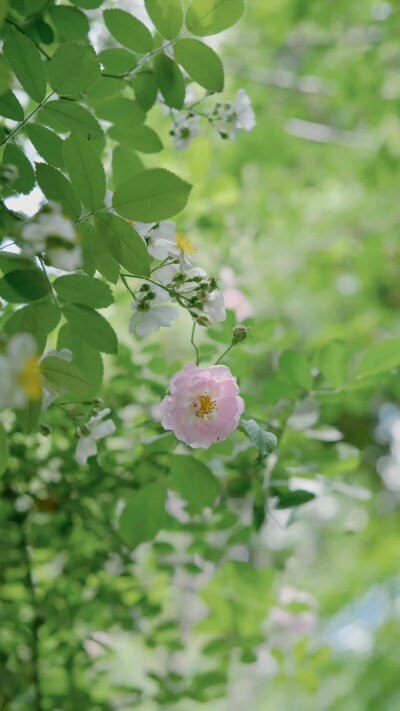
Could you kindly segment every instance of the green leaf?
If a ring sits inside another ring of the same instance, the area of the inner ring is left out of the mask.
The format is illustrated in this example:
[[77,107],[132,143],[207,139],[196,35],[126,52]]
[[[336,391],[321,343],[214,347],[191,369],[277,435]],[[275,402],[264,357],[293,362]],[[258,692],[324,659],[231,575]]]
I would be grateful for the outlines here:
[[71,351],[73,356],[72,363],[77,366],[84,375],[85,379],[90,385],[89,389],[79,394],[75,394],[74,398],[80,400],[91,399],[95,397],[101,385],[103,377],[104,369],[101,355],[99,351],[87,344],[71,327],[67,322],[59,329],[57,344],[57,349],[67,348]]
[[146,276],[150,276],[150,260],[147,248],[143,240],[133,227],[120,218],[112,214],[103,214],[95,216],[95,224],[98,232],[103,234],[104,239],[109,243],[110,250],[119,263],[132,273],[136,275]]
[[10,67],[3,55],[0,55],[0,95],[5,93],[8,89],[13,80],[13,75],[11,71]]
[[124,79],[109,77],[102,75],[100,79],[93,88],[86,93],[86,98],[91,105],[96,107],[100,103],[121,93],[125,90],[127,84]]
[[144,222],[151,222],[164,220],[175,215],[183,209],[186,204],[191,187],[188,183],[169,171],[161,168],[154,168],[142,172],[131,178],[116,189],[113,198],[113,206],[117,213],[128,219]]
[[64,212],[73,219],[77,219],[81,213],[81,204],[71,184],[60,171],[55,168],[44,163],[36,163],[36,175],[39,186],[49,201],[54,201],[60,203]]
[[22,269],[9,272],[0,280],[0,296],[10,303],[23,303],[29,301],[34,301],[42,298],[48,294],[49,290],[49,286],[45,276],[39,269]]
[[167,105],[173,108],[180,109],[183,105],[185,94],[185,82],[181,71],[176,63],[169,57],[162,53],[156,57],[154,64],[154,69],[159,89]]
[[292,382],[307,390],[311,390],[313,385],[313,379],[310,370],[311,370],[310,365],[304,353],[293,350],[285,350],[281,355],[279,364],[281,372]]
[[179,35],[183,22],[183,12],[181,0],[145,0],[146,9],[153,23],[162,36],[169,40],[173,39]]
[[90,345],[102,352],[112,354],[118,352],[118,343],[116,333],[106,319],[93,309],[87,306],[75,304],[67,304],[62,310],[64,315],[74,331],[84,340]]
[[136,74],[133,79],[133,85],[136,99],[140,106],[147,112],[155,103],[158,89],[156,79],[154,73],[146,70],[146,72]]
[[126,499],[126,503],[119,520],[119,533],[127,545],[132,549],[141,543],[153,540],[164,525],[165,515],[165,506],[166,490],[164,484],[160,482],[156,482],[147,485],[129,495]]
[[4,331],[10,335],[20,332],[24,332],[31,333],[34,337],[38,347],[39,354],[43,353],[46,344],[47,336],[50,332],[54,330],[58,323],[61,315],[60,311],[53,303],[47,302],[38,302],[21,308],[14,312],[4,325]]
[[61,95],[73,95],[85,91],[95,84],[100,79],[100,65],[98,59],[92,46],[88,44],[81,44],[74,42],[67,42],[60,45],[54,54],[50,62],[49,69],[49,81],[51,86],[54,91]]
[[1,271],[5,274],[9,272],[14,271],[17,269],[30,269],[37,268],[33,260],[27,258],[11,252],[0,251],[0,267]]
[[82,243],[84,259],[88,261],[92,264],[94,269],[96,269],[109,281],[116,283],[118,279],[120,270],[120,266],[109,251],[108,245],[103,239],[101,234],[96,234],[93,226],[85,222],[79,223],[79,232],[82,238]]
[[53,131],[37,124],[27,124],[26,129],[28,137],[41,157],[48,163],[56,167],[63,169],[64,167],[63,152],[62,153],[63,145],[62,139]]
[[86,109],[75,102],[64,100],[54,100],[46,104],[42,110],[42,114],[49,117],[57,122],[61,126],[69,131],[74,131],[84,135],[87,139],[94,140],[103,136],[103,131],[100,125],[93,115]]
[[108,131],[109,137],[121,143],[125,143],[139,152],[150,153],[161,152],[163,145],[158,135],[154,130],[147,126],[130,127],[126,125],[112,126]]
[[135,151],[126,146],[118,146],[113,150],[112,159],[112,171],[114,186],[116,186],[144,170],[144,165],[138,156]]
[[130,13],[120,9],[108,9],[103,12],[104,21],[109,31],[118,42],[129,49],[142,54],[150,52],[153,46],[153,39],[151,33],[145,25]]
[[72,0],[73,4],[84,9],[89,10],[97,9],[104,1],[105,0]]
[[347,375],[348,359],[348,350],[346,344],[340,341],[334,341],[323,348],[322,348],[318,356],[317,366],[326,379],[336,388],[340,387],[346,379]]
[[143,123],[146,117],[146,113],[145,112],[136,101],[126,98],[116,98],[103,102],[97,107],[96,112],[97,116],[100,118],[115,124],[119,124],[131,126],[135,126]]
[[3,165],[11,164],[17,167],[18,175],[11,184],[12,189],[20,193],[27,194],[32,190],[35,184],[35,176],[33,168],[30,162],[21,149],[15,145],[10,143],[6,145],[3,155]]
[[16,410],[16,414],[17,420],[23,430],[27,433],[31,433],[37,424],[39,420],[41,414],[42,400],[29,401],[25,407]]
[[8,447],[7,434],[2,423],[0,421],[0,477],[6,471],[8,462],[9,451]]
[[277,446],[277,437],[272,433],[261,429],[259,425],[253,419],[247,420],[241,419],[240,423],[242,428],[249,438],[252,445],[257,448],[258,451],[261,458],[268,456]]
[[245,7],[244,0],[192,0],[188,8],[185,19],[185,23],[188,30],[193,34],[199,36],[207,36],[219,33],[237,23],[244,11]]
[[86,138],[79,134],[71,134],[69,138],[64,141],[64,158],[71,182],[80,200],[89,211],[97,210],[103,206],[106,188],[106,179],[102,161],[90,144]]
[[73,274],[59,277],[53,282],[53,286],[59,296],[63,301],[87,305],[96,308],[105,308],[112,304],[114,300],[111,290],[105,282],[80,274]]
[[307,503],[315,498],[315,494],[305,490],[298,490],[292,491],[287,488],[279,487],[271,487],[271,496],[278,496],[279,500],[276,506],[277,509],[283,509],[292,508]]
[[68,40],[81,40],[86,38],[90,28],[87,16],[79,9],[65,5],[58,5],[49,7],[49,14],[56,28],[62,37]]
[[222,91],[224,87],[224,72],[222,63],[218,55],[209,46],[198,40],[190,38],[186,38],[177,41],[174,46],[174,54],[176,59],[183,67],[192,79],[209,91],[216,92]]
[[3,47],[3,51],[6,58],[23,88],[38,104],[44,99],[46,89],[46,79],[44,67],[39,51],[32,40],[23,33],[13,28],[7,34]]
[[8,0],[0,0],[0,27],[2,26],[8,10]]
[[18,121],[22,121],[24,117],[24,112],[22,107],[19,101],[15,95],[10,89],[0,95],[0,115],[6,118]]
[[84,394],[88,391],[90,384],[77,366],[61,358],[53,356],[48,356],[41,361],[41,371],[44,378],[57,387],[70,393],[80,395]]
[[400,338],[389,338],[373,345],[367,352],[361,364],[358,374],[358,378],[361,378],[387,372],[400,366]]
[[170,460],[170,467],[169,471],[173,483],[173,487],[189,504],[188,509],[191,514],[201,513],[205,507],[213,507],[216,498],[220,491],[220,486],[218,481],[207,466],[193,457],[180,455],[173,455]]
[[137,63],[137,59],[133,53],[125,49],[119,48],[111,48],[102,51],[98,56],[101,63],[104,67],[105,71],[117,75],[124,75],[134,69]]

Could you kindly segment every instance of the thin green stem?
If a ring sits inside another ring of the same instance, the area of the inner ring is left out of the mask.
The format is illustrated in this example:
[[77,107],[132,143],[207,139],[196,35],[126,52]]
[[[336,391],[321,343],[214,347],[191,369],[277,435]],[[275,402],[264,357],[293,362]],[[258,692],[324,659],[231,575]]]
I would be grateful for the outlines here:
[[50,291],[53,299],[57,308],[61,308],[57,300],[53,286],[49,278],[45,265],[44,261],[42,256],[39,256],[38,258],[42,268],[44,274],[49,285]]
[[195,343],[194,339],[196,326],[197,325],[196,321],[194,321],[192,330],[191,335],[191,344],[193,345],[196,355],[196,366],[198,366],[200,362],[200,354],[196,344]]
[[[178,304],[181,300],[190,301],[190,297],[187,297],[181,294],[176,290],[165,286],[165,285],[154,280],[149,277],[138,275],[129,274],[125,273],[120,275],[122,279],[122,277],[126,277],[144,280],[149,282],[163,289],[173,296],[178,300]],[[180,305],[185,306],[181,304]]]
[[49,99],[53,96],[54,92],[51,92],[43,101],[39,103],[37,107],[29,114],[25,118],[12,132],[8,134],[0,144],[0,146],[4,144],[17,133],[18,133],[21,128],[28,122],[30,118],[36,114]]
[[126,288],[135,300],[136,300],[135,294],[134,293],[129,286],[127,282],[125,276],[127,275],[120,274],[120,277]]
[[220,363],[220,362],[231,349],[234,345],[236,345],[235,343],[231,343],[227,349],[220,355],[215,364],[216,365]]

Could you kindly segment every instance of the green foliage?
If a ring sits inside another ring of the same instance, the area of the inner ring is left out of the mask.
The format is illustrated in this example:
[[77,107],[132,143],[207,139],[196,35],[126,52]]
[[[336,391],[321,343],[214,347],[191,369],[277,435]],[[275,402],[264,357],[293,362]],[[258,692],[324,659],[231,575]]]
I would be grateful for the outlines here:
[[54,167],[62,169],[64,168],[63,152],[63,144],[62,140],[55,132],[37,124],[28,124],[26,128],[27,135],[41,157],[48,163]]
[[106,188],[106,179],[104,169],[101,160],[86,138],[79,134],[71,134],[68,139],[64,142],[63,152],[65,164],[69,174],[71,182],[75,190],[78,197],[86,208],[90,211],[95,211],[103,206]]
[[224,73],[222,63],[217,54],[208,45],[195,39],[187,38],[176,41],[174,47],[174,53],[177,60],[187,72],[191,78],[209,91],[214,92],[219,92],[223,90],[224,84]]
[[51,383],[57,387],[67,391],[72,394],[84,394],[90,386],[83,373],[73,364],[58,357],[48,356],[42,360],[41,367],[41,371],[44,377]]
[[36,163],[36,175],[37,181],[40,187],[47,199],[60,203],[66,214],[75,219],[79,217],[81,210],[80,202],[71,184],[58,169],[44,163]]
[[152,50],[153,43],[153,39],[151,34],[147,27],[139,20],[126,11],[118,9],[104,10],[103,16],[106,26],[115,39],[121,44],[131,50],[140,53],[146,53]]
[[12,165],[16,167],[16,178],[11,183],[12,189],[23,194],[28,194],[32,189],[34,187],[35,181],[34,171],[30,162],[23,152],[16,146],[12,144],[7,144],[3,154],[3,165]]
[[61,316],[59,309],[52,303],[39,301],[23,307],[14,312],[6,321],[4,325],[4,331],[8,334],[12,335],[20,332],[31,333],[33,336],[38,347],[39,354],[44,351],[48,334],[56,328]]
[[182,107],[185,95],[185,84],[183,76],[177,64],[169,57],[164,54],[159,54],[155,60],[154,67],[156,79],[161,93],[167,105],[173,108],[179,109]]
[[43,108],[42,113],[45,117],[49,117],[52,121],[56,121],[63,129],[74,131],[83,135],[88,140],[94,140],[102,136],[103,133],[100,125],[90,112],[78,104],[65,100],[56,100],[48,102]]
[[146,9],[152,21],[160,33],[168,40],[174,39],[179,35],[183,22],[183,12],[181,0],[145,0]]
[[3,475],[7,468],[9,452],[7,434],[2,423],[0,421],[0,476]]
[[58,295],[63,301],[80,303],[95,308],[105,308],[113,303],[113,296],[111,290],[107,284],[98,279],[95,279],[79,274],[60,276],[53,282],[53,286]]
[[205,507],[212,507],[220,490],[219,484],[208,467],[194,458],[189,456],[175,455],[170,458],[170,474],[172,478],[173,487],[188,503],[188,511],[192,514],[201,513]]
[[74,303],[64,306],[62,311],[72,329],[85,341],[93,347],[104,353],[116,353],[118,349],[118,342],[115,332],[106,319],[98,313],[93,308],[83,305]]
[[35,301],[44,297],[49,293],[49,286],[45,276],[40,270],[36,269],[17,269],[6,274],[0,280],[0,296],[10,303],[23,303],[27,301]]
[[52,89],[59,94],[64,95],[73,95],[86,90],[93,86],[100,79],[100,65],[92,46],[71,41],[63,44],[57,49],[50,62],[49,69],[49,82]]
[[244,0],[192,0],[188,8],[185,19],[187,29],[195,35],[202,36],[214,35],[221,32],[236,23],[240,18],[244,11]]
[[80,41],[86,38],[90,28],[88,18],[83,12],[76,8],[65,5],[58,5],[49,7],[49,12],[51,19],[61,36],[68,40]]
[[5,39],[3,50],[5,56],[19,82],[28,94],[38,103],[42,101],[45,95],[46,89],[46,80],[44,66],[39,52],[34,43],[30,38],[13,28],[11,28]]
[[384,373],[392,369],[397,368],[400,364],[400,338],[391,338],[375,344],[366,353],[359,370],[358,377],[362,377]]
[[165,504],[166,490],[163,482],[155,482],[147,485],[126,497],[125,505],[119,520],[119,525],[118,532],[126,544],[132,549],[141,543],[148,541],[153,540],[163,526],[165,518]]
[[156,168],[145,171],[134,176],[121,185],[117,187],[113,197],[113,207],[121,216],[131,220],[138,220],[143,222],[158,221],[166,219],[173,216],[182,210],[186,204],[191,187],[187,182],[165,169]]

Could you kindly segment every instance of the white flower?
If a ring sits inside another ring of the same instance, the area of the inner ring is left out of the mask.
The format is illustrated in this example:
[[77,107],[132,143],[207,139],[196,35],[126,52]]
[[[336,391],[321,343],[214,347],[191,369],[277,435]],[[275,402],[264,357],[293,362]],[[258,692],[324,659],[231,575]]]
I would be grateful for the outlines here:
[[225,308],[224,297],[222,293],[218,288],[211,292],[198,292],[203,301],[203,309],[202,313],[209,317],[211,321],[221,322],[226,320],[226,312]]
[[176,228],[176,223],[169,221],[159,223],[155,223],[147,233],[146,236],[149,254],[155,258],[162,261],[170,255],[169,249],[161,244],[160,245],[160,240],[165,240],[169,243],[172,242],[176,242],[177,233]]
[[255,113],[252,107],[250,99],[244,89],[239,89],[233,106],[233,114],[232,137],[235,142],[236,138],[236,129],[242,129],[246,131],[250,131],[256,126]]
[[[145,337],[152,332],[156,332],[162,327],[170,327],[172,321],[178,318],[179,314],[178,310],[174,307],[164,303],[160,303],[161,297],[164,302],[170,299],[169,294],[164,289],[153,287],[152,290],[156,295],[156,299],[147,303],[147,310],[139,309],[135,301],[132,302],[131,307],[134,311],[129,324],[129,331],[132,332],[136,325],[136,334],[140,337]],[[165,293],[164,297],[161,296],[161,292]],[[155,293],[158,288],[160,293]]]
[[60,245],[47,249],[46,254],[51,265],[58,269],[69,272],[74,271],[82,266],[82,252],[81,247],[77,245],[71,248],[67,248]]
[[28,223],[24,226],[21,233],[24,243],[22,250],[28,256],[39,254],[46,250],[46,257],[53,267],[66,271],[73,271],[82,265],[82,253],[81,248],[77,242],[78,236],[71,220],[63,215],[59,203],[49,203],[52,212],[41,212],[36,220]]
[[[58,387],[51,383],[42,376],[42,388],[43,394],[42,407],[42,411],[45,411],[60,395],[68,392]],[[68,349],[64,348],[59,351],[55,350],[51,350],[47,352],[39,359],[41,363],[46,357],[56,357],[71,362],[72,358],[72,352]]]
[[192,139],[201,134],[201,130],[198,116],[185,116],[180,114],[173,119],[173,139],[175,147],[179,150],[187,149]]
[[100,422],[105,417],[110,414],[111,410],[106,408],[91,418],[83,430],[80,430],[80,435],[75,454],[75,460],[80,464],[86,464],[87,460],[89,457],[97,454],[97,446],[96,441],[105,437],[111,434],[115,431],[116,427],[113,421],[110,419]]
[[21,408],[25,406],[29,400],[40,400],[42,394],[40,368],[39,359],[37,355],[37,345],[32,335],[27,333],[19,333],[12,336],[9,340],[5,354],[0,354],[0,410],[6,407]]
[[179,259],[180,270],[183,274],[193,267],[193,255],[197,253],[197,249],[190,238],[184,236],[184,232],[176,231],[176,225],[172,222],[164,222],[154,227],[149,231],[148,236],[150,240],[149,248],[149,253],[157,259],[163,260],[170,256],[175,259]]

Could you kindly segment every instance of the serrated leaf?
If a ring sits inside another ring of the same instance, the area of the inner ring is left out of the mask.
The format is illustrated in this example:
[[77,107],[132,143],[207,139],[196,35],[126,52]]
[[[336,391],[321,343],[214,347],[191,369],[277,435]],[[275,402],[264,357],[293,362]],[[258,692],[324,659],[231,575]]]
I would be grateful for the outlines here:
[[73,397],[82,400],[91,399],[95,397],[101,385],[104,371],[103,363],[101,355],[98,350],[92,347],[77,334],[67,322],[59,329],[57,344],[57,349],[68,348],[72,353],[72,363],[78,367],[84,375],[90,386],[89,390]]
[[69,138],[64,141],[64,148],[63,150],[65,163],[73,186],[79,199],[90,212],[103,207],[106,188],[106,178],[102,162],[99,156],[91,146],[87,139],[79,134],[72,134]]
[[33,41],[23,33],[13,28],[7,34],[3,47],[3,52],[15,75],[25,91],[38,103],[42,101],[45,95],[46,89],[46,80],[44,66],[39,52]]
[[87,16],[81,11],[76,8],[65,5],[58,5],[49,7],[49,13],[53,23],[61,36],[68,40],[81,40],[86,38],[90,28]]
[[78,304],[67,304],[62,310],[64,315],[71,326],[79,335],[83,339],[90,345],[102,352],[112,354],[118,352],[118,340],[115,332],[107,320],[91,307]]
[[31,304],[19,309],[13,313],[4,325],[4,331],[10,335],[20,332],[24,332],[31,333],[34,337],[38,347],[39,355],[43,352],[46,344],[47,336],[57,325],[61,315],[60,311],[53,303],[47,302],[39,302]]
[[156,482],[147,485],[137,491],[133,492],[126,499],[126,503],[119,520],[119,534],[130,548],[134,548],[141,543],[153,540],[156,536],[163,526],[165,517],[165,504],[166,492],[165,485],[160,482]]
[[144,54],[152,50],[153,45],[153,39],[151,33],[145,25],[139,20],[128,12],[120,9],[108,9],[103,12],[104,21],[109,31],[118,42],[129,49],[139,53]]
[[30,193],[35,184],[35,176],[33,168],[30,162],[21,149],[11,143],[6,145],[3,155],[3,165],[10,164],[16,166],[18,173],[17,177],[10,183],[10,187],[19,193],[26,194]]
[[273,433],[263,430],[253,419],[247,420],[241,419],[240,424],[249,438],[252,445],[256,447],[261,458],[268,456],[277,446],[277,438]]
[[68,131],[74,131],[83,135],[86,139],[95,140],[103,135],[103,131],[100,125],[94,116],[86,109],[75,102],[61,99],[48,102],[42,109],[41,113],[46,117],[47,116]]
[[77,366],[61,358],[53,356],[49,356],[41,360],[41,372],[44,378],[57,387],[72,394],[83,395],[88,391],[90,384],[84,375]]
[[358,373],[358,378],[376,375],[382,373],[387,372],[400,366],[400,338],[389,338],[372,345],[365,355]]
[[49,81],[51,86],[54,91],[61,95],[73,95],[85,91],[95,84],[100,79],[100,64],[92,46],[87,44],[80,44],[76,42],[66,42],[61,44],[52,57],[49,67]]
[[27,124],[26,129],[28,137],[41,157],[48,163],[56,167],[63,169],[64,167],[63,152],[62,153],[63,144],[62,139],[53,131],[37,124]]
[[323,348],[322,348],[318,356],[317,366],[326,379],[336,388],[340,387],[346,379],[347,375],[348,359],[348,350],[345,343],[338,341],[334,341]]
[[172,108],[179,109],[183,106],[185,95],[185,82],[181,71],[176,63],[169,57],[162,53],[156,57],[154,64],[154,70],[158,86],[166,104]]
[[153,23],[162,36],[169,40],[173,39],[179,35],[183,22],[183,12],[181,0],[145,0],[146,9]]
[[55,168],[44,163],[36,163],[36,175],[39,186],[49,201],[54,201],[60,203],[64,212],[73,219],[77,219],[81,213],[81,204],[71,184],[60,171]]
[[212,48],[200,41],[192,38],[186,38],[177,41],[174,46],[174,54],[176,59],[183,67],[192,79],[209,91],[214,92],[219,92],[223,90],[224,84],[224,72],[222,63],[219,57]]
[[122,219],[112,214],[103,214],[95,216],[95,224],[98,231],[108,243],[110,250],[117,261],[132,273],[136,275],[146,276],[150,276],[150,260],[147,248],[143,240],[133,227]]
[[237,23],[245,10],[244,0],[192,0],[186,13],[185,22],[187,29],[193,34],[199,36],[207,36],[219,33]]
[[23,303],[29,301],[34,301],[42,298],[49,293],[49,285],[43,273],[37,269],[22,269],[9,272],[0,280],[0,296],[10,303]]
[[128,219],[144,222],[161,221],[173,216],[182,210],[186,204],[191,187],[187,182],[167,170],[159,168],[155,168],[143,171],[119,186],[116,190],[113,197],[113,206],[117,213]]
[[53,286],[59,297],[66,302],[82,304],[96,308],[104,308],[112,304],[114,300],[111,290],[107,284],[101,280],[80,274],[73,274],[59,277],[53,282]]
[[173,455],[170,460],[169,472],[172,480],[172,486],[189,504],[188,509],[192,514],[201,513],[205,507],[212,507],[220,490],[219,483],[207,466],[193,457],[180,455]]
[[7,468],[9,452],[8,445],[7,434],[2,423],[0,421],[0,477],[5,472]]
[[18,121],[22,121],[24,117],[24,112],[22,107],[19,101],[15,95],[10,89],[0,95],[0,115],[6,118]]

